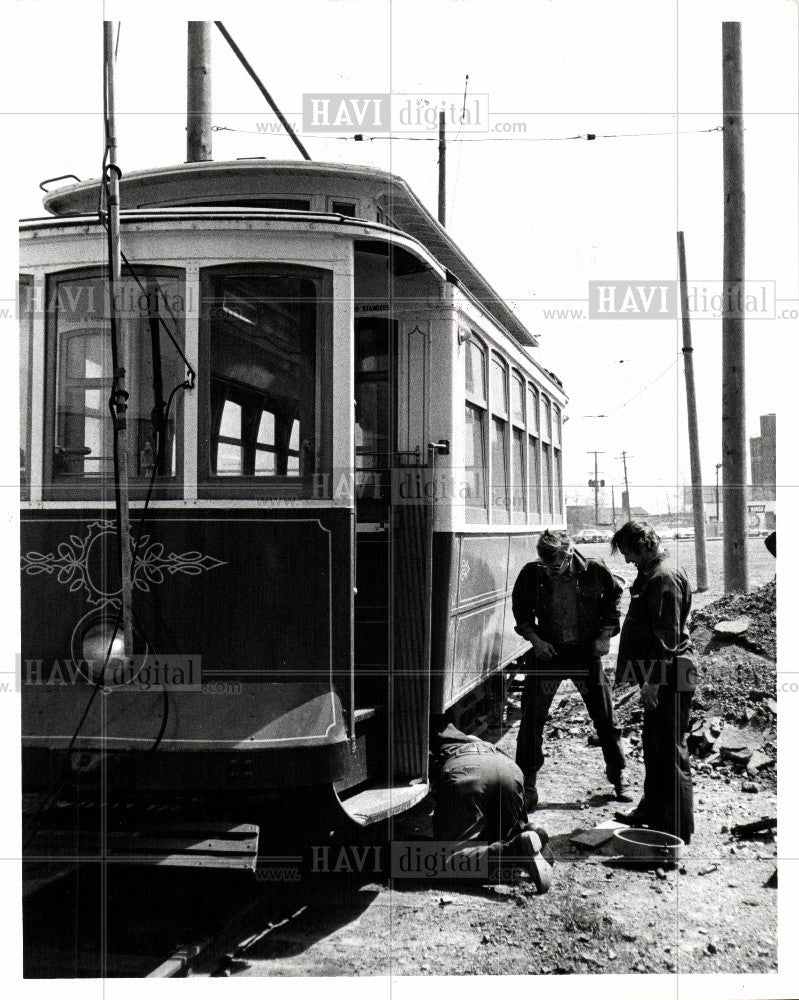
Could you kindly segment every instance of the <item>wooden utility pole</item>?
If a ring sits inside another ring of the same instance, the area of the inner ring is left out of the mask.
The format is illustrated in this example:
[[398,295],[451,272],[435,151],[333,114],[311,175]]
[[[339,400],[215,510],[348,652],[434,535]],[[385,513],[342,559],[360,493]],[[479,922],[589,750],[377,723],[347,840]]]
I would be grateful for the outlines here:
[[682,350],[684,361],[688,415],[688,422],[695,548],[697,589],[700,593],[708,589],[703,486],[702,481],[693,358],[693,351],[690,315],[688,302],[687,271],[684,238],[684,234],[680,230],[677,234],[682,322],[683,344]]
[[744,314],[745,233],[744,156],[742,102],[741,26],[739,22],[722,22],[724,234],[723,261],[722,371],[722,427],[724,554],[724,583],[726,592],[746,592],[748,588],[747,532],[747,485],[745,419],[745,337]]
[[115,484],[120,570],[121,621],[125,656],[133,655],[132,584],[132,560],[129,499],[129,460],[127,436],[126,345],[117,321],[115,288],[121,279],[119,168],[117,162],[117,144],[115,122],[115,62],[114,21],[104,21],[103,28],[104,49],[105,99],[104,104],[106,156],[105,210],[107,214],[108,274],[110,322],[113,376],[112,403],[115,442]]
[[628,479],[627,464],[627,453],[623,449],[621,456],[623,461],[625,489],[622,498],[622,516],[627,523],[631,520],[631,507],[630,503]]
[[589,481],[589,486],[593,486],[594,490],[595,521],[595,525],[599,527],[599,495],[600,481],[598,475],[598,455],[605,453],[597,450],[587,452],[593,454],[595,469],[594,479]]
[[211,106],[211,22],[188,21],[187,55],[187,162],[211,161],[212,157]]
[[445,136],[446,118],[445,111],[439,111],[438,172],[438,220],[444,227],[446,223],[446,145]]

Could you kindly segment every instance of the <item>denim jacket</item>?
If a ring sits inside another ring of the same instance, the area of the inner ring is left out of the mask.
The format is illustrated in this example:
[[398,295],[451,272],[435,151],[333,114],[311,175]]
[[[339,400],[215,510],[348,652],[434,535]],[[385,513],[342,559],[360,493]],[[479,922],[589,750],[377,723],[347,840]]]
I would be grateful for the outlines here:
[[[580,611],[581,645],[587,650],[604,630],[609,635],[617,635],[620,629],[620,602],[623,591],[622,582],[607,567],[603,561],[584,557],[576,549],[572,554],[570,571],[575,577]],[[550,574],[539,560],[525,564],[518,577],[512,591],[512,607],[518,633],[522,634],[526,627],[533,627],[540,639],[552,642],[553,620],[558,611],[551,606],[552,583]]]

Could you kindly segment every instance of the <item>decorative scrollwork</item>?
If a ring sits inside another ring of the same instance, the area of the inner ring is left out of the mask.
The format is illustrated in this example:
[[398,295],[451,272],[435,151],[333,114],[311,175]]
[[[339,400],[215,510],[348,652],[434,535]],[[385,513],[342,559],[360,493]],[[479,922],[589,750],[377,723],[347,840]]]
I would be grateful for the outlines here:
[[[100,573],[100,580],[90,566],[91,553],[94,545],[115,544],[116,524],[111,520],[93,521],[88,525],[84,536],[70,535],[69,540],[59,543],[55,552],[43,553],[31,551],[21,557],[21,571],[30,576],[44,574],[55,577],[59,584],[68,586],[70,592],[85,591],[87,602],[94,605],[110,604],[119,606],[119,588],[108,582],[107,574]],[[226,564],[225,562],[195,550],[182,553],[166,553],[162,543],[151,541],[149,534],[141,537],[133,573],[133,585],[139,592],[149,592],[152,585],[162,584],[168,576],[179,574],[195,576]],[[135,543],[130,539],[131,550]]]

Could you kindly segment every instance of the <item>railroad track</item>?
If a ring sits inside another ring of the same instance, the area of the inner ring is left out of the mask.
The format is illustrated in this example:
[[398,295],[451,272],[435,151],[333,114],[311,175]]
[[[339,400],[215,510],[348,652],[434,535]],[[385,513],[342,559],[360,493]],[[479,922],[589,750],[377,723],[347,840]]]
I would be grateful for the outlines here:
[[201,965],[204,975],[213,975],[217,967],[241,951],[242,946],[273,931],[309,906],[308,884],[304,882],[291,885],[260,881],[250,873],[210,872],[197,869],[146,869],[109,867],[104,876],[98,866],[85,864],[42,884],[23,901],[24,948],[23,955],[25,978],[161,978],[186,976]]

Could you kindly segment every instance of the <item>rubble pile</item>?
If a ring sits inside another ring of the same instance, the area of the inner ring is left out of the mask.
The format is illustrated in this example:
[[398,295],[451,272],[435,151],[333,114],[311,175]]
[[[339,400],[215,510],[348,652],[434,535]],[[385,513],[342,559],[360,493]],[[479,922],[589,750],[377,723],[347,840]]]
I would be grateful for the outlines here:
[[776,578],[750,594],[737,594],[725,595],[702,609],[694,612],[692,618],[692,631],[700,633],[694,638],[701,643],[708,641],[702,630],[706,630],[716,642],[734,642],[772,660],[776,660]]

